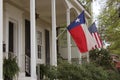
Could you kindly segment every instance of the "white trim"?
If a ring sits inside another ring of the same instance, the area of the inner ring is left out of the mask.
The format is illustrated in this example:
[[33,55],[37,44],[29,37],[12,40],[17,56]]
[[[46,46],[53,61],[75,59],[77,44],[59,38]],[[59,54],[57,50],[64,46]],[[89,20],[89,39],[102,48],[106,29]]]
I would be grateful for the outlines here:
[[30,24],[31,36],[31,80],[37,80],[36,73],[36,27],[35,14],[35,0],[30,0],[30,18],[31,24],[30,22],[31,26]]
[[51,6],[52,10],[51,8],[52,12],[52,65],[58,66],[57,65],[57,51],[56,48],[57,50],[56,45],[56,38],[57,40],[56,35],[56,5],[55,7],[56,3],[56,0],[51,0],[51,4],[52,8]]
[[[9,36],[9,22],[12,22],[13,24],[13,32],[14,30],[13,35],[13,39],[14,37],[13,44],[14,44],[13,47],[14,45],[13,49],[14,53],[13,51],[14,56],[19,56],[18,55],[18,22],[12,18],[9,18],[7,24],[8,22],[8,38]],[[8,46],[9,44],[9,37],[8,39]],[[7,50],[9,51],[9,49]],[[8,53],[9,53],[10,52],[8,52]],[[17,58],[18,58],[19,57],[17,57]]]
[[3,80],[3,0],[0,0],[0,80]]
[[8,33],[9,35],[8,30],[8,25],[9,27],[8,23],[9,19],[8,21],[8,14],[6,12],[5,15],[4,20],[5,18],[4,22],[5,21],[4,27],[5,25],[5,35],[4,33],[5,37],[5,41],[4,41],[6,45],[6,48],[5,57],[8,58],[8,41],[9,43],[8,38]]
[[[67,39],[68,45],[67,43],[68,53],[68,62],[71,63],[71,39],[70,34],[67,30]],[[67,12],[66,16],[67,22],[67,27],[70,23],[70,9],[67,9],[67,10],[66,14]]]
[[[4,6],[4,24],[5,28],[4,26],[5,31],[4,29],[5,33],[4,31],[5,34],[2,34],[5,36],[3,36],[5,44],[6,44],[6,48],[5,57],[8,58],[8,54],[9,50],[8,51],[9,43],[9,21],[13,22],[14,24],[14,30],[17,34],[14,34],[14,38],[16,38],[15,42],[16,41],[15,43],[14,41],[14,48],[15,52],[13,52],[17,54],[16,55],[18,58],[19,60],[19,55],[18,57],[19,53],[23,53],[21,52],[18,53],[19,47],[18,38],[19,38],[18,34],[19,36],[18,30],[19,31],[18,27],[19,29],[19,25],[23,24],[19,22],[21,21],[18,20],[22,20],[21,16],[22,16],[23,11],[22,11],[14,6],[8,3],[5,3]],[[14,13],[15,12],[17,13]]]
[[68,9],[72,8],[74,6],[67,0],[65,0],[66,3],[68,7]]
[[[23,21],[23,17],[22,13],[19,17],[19,20],[17,28],[18,30],[17,29],[18,33],[18,38],[17,36],[18,42],[18,50],[17,55],[18,59],[18,63],[20,70],[20,74],[23,73],[21,74],[25,73],[25,52],[24,51],[25,47],[24,42],[25,42],[24,37],[25,34],[23,22],[24,20]],[[26,75],[24,74],[22,77],[23,77]],[[19,75],[18,77],[20,78]],[[22,43],[22,44],[21,45],[21,43]]]
[[72,9],[72,8],[76,10],[76,11],[79,16],[80,11],[78,11],[76,7],[72,5],[70,1],[69,0],[65,0],[67,5],[68,5],[68,9]]
[[78,49],[79,60],[79,64],[82,64],[82,54]]
[[[43,31],[41,29],[39,30],[39,28],[38,27],[36,32],[36,40],[37,42],[36,43],[37,44],[37,48],[36,48],[37,49],[36,60],[37,60],[37,64],[43,64],[43,50],[45,49],[43,48]],[[38,58],[38,45],[40,45],[41,46],[41,58]],[[41,33],[39,34],[39,33]],[[40,34],[42,34],[40,35]]]

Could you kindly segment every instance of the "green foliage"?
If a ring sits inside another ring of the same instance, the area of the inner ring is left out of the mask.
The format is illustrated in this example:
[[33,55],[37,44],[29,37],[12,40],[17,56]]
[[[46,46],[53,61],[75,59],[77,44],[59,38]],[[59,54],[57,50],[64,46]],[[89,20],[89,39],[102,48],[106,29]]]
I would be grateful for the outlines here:
[[51,80],[57,79],[58,74],[57,67],[53,66],[49,66],[49,68],[47,70],[46,76]]
[[100,30],[103,35],[104,33],[103,39],[105,39],[105,40],[110,42],[111,43],[111,47],[110,45],[109,49],[111,53],[120,54],[120,48],[119,50],[120,46],[119,47],[120,43],[120,36],[119,38],[120,32],[120,22],[119,11],[118,7],[120,2],[120,0],[107,0],[106,5],[103,9],[99,17],[99,25],[101,28],[101,30]]
[[91,61],[95,63],[100,66],[102,66],[107,69],[111,69],[112,67],[112,60],[109,52],[107,51],[109,50],[103,49],[100,50],[96,49],[91,51],[90,52],[90,57]]
[[38,65],[41,66],[39,68],[41,69],[36,68],[39,70],[40,70],[40,79],[44,79],[43,78],[47,71],[48,67],[49,66],[46,66],[43,64]]
[[14,76],[19,72],[19,68],[17,62],[16,61],[16,57],[12,58],[12,57],[7,58],[9,59],[4,59],[3,68],[3,75],[5,80],[6,80],[6,78],[10,79],[8,80],[13,79]]
[[108,76],[108,80],[119,80],[120,78],[120,73],[119,73],[115,71],[110,70],[112,71],[107,71],[109,78]]
[[81,64],[83,65],[75,64],[70,64],[66,62],[64,62],[60,64],[56,67],[54,66],[45,67],[44,65],[44,67],[46,71],[44,75],[48,78],[45,80],[52,80],[56,79],[63,80],[119,80],[120,76],[119,74],[113,71],[107,71],[103,69],[103,68],[90,63],[91,64]]
[[64,80],[106,80],[107,78],[107,76],[105,72],[102,68],[99,68],[92,64],[85,64],[81,65],[75,64],[70,64],[68,63],[66,64],[67,63],[59,65],[57,69],[58,69],[59,73],[59,78],[57,79]]
[[42,70],[44,74],[46,77],[46,79],[44,80],[52,80],[56,79],[61,80],[119,80],[120,78],[120,74],[116,71],[113,69],[111,62],[112,64],[112,62],[109,52],[105,49],[103,49],[99,50],[97,49],[90,52],[90,58],[92,62],[93,63],[81,64],[82,65],[76,64],[71,64],[66,61],[65,61],[60,58],[59,57],[59,61],[58,59],[59,63],[57,67],[48,65],[44,65],[40,67],[42,67]]
[[41,64],[40,65],[40,72],[41,78],[42,80],[44,75],[45,76],[49,78],[50,80],[57,79],[57,68],[54,66],[47,65]]

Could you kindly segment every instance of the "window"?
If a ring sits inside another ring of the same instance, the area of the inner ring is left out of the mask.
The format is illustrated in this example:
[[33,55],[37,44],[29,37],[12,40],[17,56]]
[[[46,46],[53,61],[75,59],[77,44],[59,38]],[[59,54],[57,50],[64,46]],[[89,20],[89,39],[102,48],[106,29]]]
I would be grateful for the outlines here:
[[50,38],[49,31],[47,30],[45,30],[45,48],[46,60],[46,64],[49,65],[50,65]]
[[39,45],[37,46],[38,50],[38,58],[42,59],[41,58],[41,45]]
[[41,52],[42,48],[41,50],[42,46],[42,32],[38,31],[37,32],[37,47],[38,59],[41,59],[41,53],[42,51]]

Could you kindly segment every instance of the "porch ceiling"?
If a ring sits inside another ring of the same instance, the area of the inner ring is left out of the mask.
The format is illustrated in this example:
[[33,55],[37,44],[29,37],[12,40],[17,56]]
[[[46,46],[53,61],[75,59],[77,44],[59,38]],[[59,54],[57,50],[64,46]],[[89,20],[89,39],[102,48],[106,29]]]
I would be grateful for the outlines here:
[[[36,13],[39,14],[40,18],[41,19],[51,24],[51,0],[36,0]],[[56,14],[57,20],[57,26],[60,26],[66,24],[66,5],[65,0],[56,0],[56,12],[57,16]],[[30,0],[10,0],[8,1],[16,5],[22,9],[28,11],[30,11]]]

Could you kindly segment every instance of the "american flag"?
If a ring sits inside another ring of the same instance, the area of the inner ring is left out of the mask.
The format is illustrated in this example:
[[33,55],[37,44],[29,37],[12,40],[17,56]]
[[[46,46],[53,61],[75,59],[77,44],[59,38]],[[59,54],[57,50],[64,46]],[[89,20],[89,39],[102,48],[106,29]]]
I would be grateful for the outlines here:
[[94,48],[101,48],[102,46],[102,41],[98,32],[97,29],[95,22],[94,22],[88,29],[91,34],[96,41],[96,44]]

